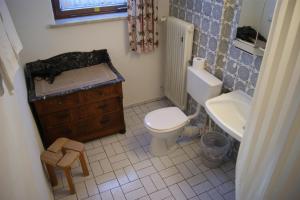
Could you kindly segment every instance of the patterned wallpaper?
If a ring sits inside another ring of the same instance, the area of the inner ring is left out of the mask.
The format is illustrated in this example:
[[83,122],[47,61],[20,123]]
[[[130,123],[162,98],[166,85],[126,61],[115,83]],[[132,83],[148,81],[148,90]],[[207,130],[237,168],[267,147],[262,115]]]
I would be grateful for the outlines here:
[[240,4],[239,0],[225,0],[226,4],[223,0],[170,0],[170,15],[171,15],[194,24],[195,26],[193,49],[193,56],[198,56],[207,59],[208,66],[207,70],[213,74],[224,82],[223,87],[226,89],[233,90],[240,89],[252,96],[255,88],[258,75],[262,58],[248,53],[237,48],[232,44],[236,34],[236,30],[238,23],[240,11]]

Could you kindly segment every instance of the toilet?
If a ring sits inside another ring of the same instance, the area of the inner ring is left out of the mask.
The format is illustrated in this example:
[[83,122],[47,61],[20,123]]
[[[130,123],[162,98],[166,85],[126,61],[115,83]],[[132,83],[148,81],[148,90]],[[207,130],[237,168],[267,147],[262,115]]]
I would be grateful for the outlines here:
[[152,136],[150,147],[151,153],[156,156],[163,156],[176,149],[176,142],[178,138],[183,132],[186,125],[189,124],[190,120],[198,116],[201,106],[204,106],[206,100],[214,97],[219,95],[221,91],[222,82],[204,69],[199,67],[187,67],[187,91],[194,100],[198,103],[196,112],[188,117],[183,111],[176,107],[168,107],[155,110],[147,114],[144,119],[144,124],[146,128]]

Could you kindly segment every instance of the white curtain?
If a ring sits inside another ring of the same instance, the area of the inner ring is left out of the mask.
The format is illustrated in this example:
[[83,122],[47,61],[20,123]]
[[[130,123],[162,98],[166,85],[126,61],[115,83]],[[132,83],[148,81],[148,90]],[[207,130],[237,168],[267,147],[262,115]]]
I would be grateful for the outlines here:
[[237,162],[236,179],[236,200],[296,200],[300,199],[300,0],[278,0],[274,15],[267,47],[263,60],[262,67],[256,91],[254,95],[253,108],[245,134],[241,144]]

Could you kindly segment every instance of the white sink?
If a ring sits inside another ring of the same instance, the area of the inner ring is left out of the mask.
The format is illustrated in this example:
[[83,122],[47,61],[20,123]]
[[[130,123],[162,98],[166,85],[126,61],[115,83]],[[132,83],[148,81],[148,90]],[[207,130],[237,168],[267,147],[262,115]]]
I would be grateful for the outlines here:
[[206,111],[216,124],[233,137],[239,141],[242,139],[245,129],[246,122],[250,111],[251,97],[246,94],[240,90],[237,90],[232,92],[221,95],[206,101],[205,106]]

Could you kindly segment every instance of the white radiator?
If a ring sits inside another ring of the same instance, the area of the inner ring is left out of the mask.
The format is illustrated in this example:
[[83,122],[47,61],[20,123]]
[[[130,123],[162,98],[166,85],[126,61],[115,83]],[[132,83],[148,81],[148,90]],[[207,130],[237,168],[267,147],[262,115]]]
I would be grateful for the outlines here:
[[187,101],[186,80],[186,74],[188,63],[191,58],[192,54],[192,49],[194,28],[193,24],[188,23],[182,20],[178,19],[174,17],[167,17],[166,34],[166,59],[165,68],[164,75],[165,73],[164,82],[164,92],[166,97],[170,100],[177,106],[183,110],[185,109]]

